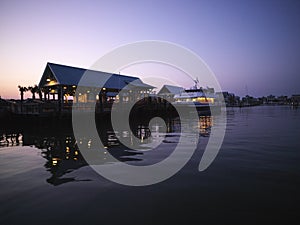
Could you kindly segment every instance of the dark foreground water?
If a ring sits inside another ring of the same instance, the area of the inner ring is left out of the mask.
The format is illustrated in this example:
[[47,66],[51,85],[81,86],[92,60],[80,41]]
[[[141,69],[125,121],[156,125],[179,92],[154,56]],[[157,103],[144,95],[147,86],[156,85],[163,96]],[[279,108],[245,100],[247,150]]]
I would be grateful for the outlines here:
[[[300,224],[300,109],[296,110],[286,106],[265,106],[259,107],[227,109],[228,121],[225,139],[219,154],[211,166],[203,172],[198,172],[198,165],[208,138],[209,128],[215,118],[203,117],[200,125],[201,131],[200,143],[194,155],[184,168],[174,176],[164,182],[144,187],[135,187],[119,185],[100,177],[84,161],[77,150],[73,139],[66,133],[32,135],[28,134],[4,135],[1,140],[0,159],[0,224],[142,224]],[[160,151],[143,158],[148,153],[126,152],[120,151],[119,146],[114,147],[114,136],[108,133],[107,138],[109,149],[115,149],[116,157],[125,162],[138,165],[144,162],[152,162],[165,156],[176,143],[172,134],[166,139]],[[84,138],[80,141],[90,144],[90,140]],[[125,133],[119,135],[129,135]]]

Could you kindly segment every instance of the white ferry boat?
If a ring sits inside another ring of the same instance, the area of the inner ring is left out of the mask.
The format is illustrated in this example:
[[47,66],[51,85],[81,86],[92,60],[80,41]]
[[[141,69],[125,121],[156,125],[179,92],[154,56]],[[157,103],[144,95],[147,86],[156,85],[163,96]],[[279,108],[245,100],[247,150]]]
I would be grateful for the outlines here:
[[213,89],[209,90],[209,89],[198,88],[198,80],[195,80],[195,85],[192,89],[187,89],[178,94],[177,93],[174,97],[174,104],[181,107],[191,107],[196,108],[199,114],[210,114],[212,108],[216,109],[220,109],[220,105],[219,107],[215,102],[216,97],[215,96]]

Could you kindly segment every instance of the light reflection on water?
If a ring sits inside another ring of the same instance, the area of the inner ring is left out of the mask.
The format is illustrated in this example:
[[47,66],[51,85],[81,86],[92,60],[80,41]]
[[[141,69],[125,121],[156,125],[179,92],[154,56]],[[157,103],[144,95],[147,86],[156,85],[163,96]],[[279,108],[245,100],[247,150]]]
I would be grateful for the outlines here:
[[10,134],[10,133],[8,134],[4,133],[0,135],[0,147],[4,147],[15,146],[23,145],[23,135],[19,133],[14,133]]
[[[162,133],[161,128],[157,124],[150,127],[143,125],[137,125],[135,129],[128,131],[113,131],[104,126],[99,135],[106,148],[101,151],[104,163],[109,163],[107,155],[109,152],[113,157],[122,162],[134,165],[146,165],[156,163],[166,158],[174,149],[180,137],[181,125],[194,127],[194,129],[198,129],[200,137],[209,137],[211,126],[213,126],[213,118],[210,116],[201,116],[198,121],[181,124],[179,119],[167,120],[167,133]],[[3,131],[0,137],[0,147],[27,146],[33,146],[41,150],[41,155],[46,161],[44,167],[52,174],[46,181],[54,186],[70,182],[79,181],[90,181],[83,179],[79,180],[73,177],[64,178],[65,175],[73,171],[81,168],[88,165],[87,164],[80,152],[79,147],[83,146],[93,151],[96,147],[92,139],[88,137],[83,137],[76,141],[71,131],[67,129],[59,132],[54,130],[46,131],[41,128],[40,132],[34,133],[26,132],[22,133],[9,131],[10,133]],[[151,144],[156,142],[163,143],[149,152],[151,148]],[[140,146],[138,151],[128,148],[128,146],[136,146]],[[138,140],[139,143],[133,143],[134,140]],[[138,137],[138,139],[133,138],[133,136]],[[122,143],[118,140],[122,138]],[[126,146],[123,145],[125,142]]]
[[[39,149],[28,147],[4,147],[0,149],[0,181],[1,187],[0,198],[3,204],[0,205],[0,224],[87,224],[124,224],[192,224],[196,222],[200,224],[294,224],[299,218],[300,162],[300,110],[292,110],[286,106],[260,106],[262,107],[227,108],[227,125],[225,139],[218,155],[210,167],[202,173],[197,170],[202,153],[202,147],[208,139],[206,135],[210,130],[210,126],[217,126],[217,118],[199,118],[208,126],[193,125],[200,130],[200,142],[194,155],[184,168],[171,178],[158,184],[145,187],[126,187],[110,182],[94,173],[89,167],[85,166],[83,159],[76,152],[76,145],[70,133],[64,131],[32,133],[24,132],[2,132],[6,134],[21,133],[24,146],[29,145],[37,146]],[[120,160],[137,165],[165,157],[169,147],[176,145],[179,129],[178,124],[175,120],[172,129],[164,136],[155,128],[151,129],[154,139],[164,138],[162,151],[126,151],[119,143],[115,143],[113,134],[108,138],[116,145],[107,145],[107,151],[113,150],[120,153]],[[93,146],[93,141],[87,137],[79,140],[80,144]],[[115,134],[130,139],[131,131],[122,131]],[[144,138],[142,145],[151,140],[151,138]],[[46,172],[44,165],[46,162],[48,167]],[[60,185],[53,189],[53,185]]]

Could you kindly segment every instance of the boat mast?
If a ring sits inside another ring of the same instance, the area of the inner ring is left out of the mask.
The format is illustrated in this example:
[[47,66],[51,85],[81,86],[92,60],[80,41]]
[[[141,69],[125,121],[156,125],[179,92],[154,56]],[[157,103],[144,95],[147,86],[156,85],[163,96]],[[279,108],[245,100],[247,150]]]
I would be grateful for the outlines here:
[[198,84],[199,82],[198,77],[193,81],[195,82],[194,89],[198,89]]

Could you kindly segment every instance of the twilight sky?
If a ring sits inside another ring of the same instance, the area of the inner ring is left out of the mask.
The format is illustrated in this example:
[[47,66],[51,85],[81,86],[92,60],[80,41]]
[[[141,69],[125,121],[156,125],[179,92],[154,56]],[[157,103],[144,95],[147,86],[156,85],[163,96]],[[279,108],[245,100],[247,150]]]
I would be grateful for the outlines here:
[[[0,95],[4,98],[19,98],[17,85],[30,86],[38,83],[47,62],[51,62],[86,68],[90,67],[99,57],[119,46],[131,42],[145,40],[161,40],[177,43],[195,52],[208,64],[215,74],[223,90],[233,92],[243,97],[246,93],[255,96],[259,96],[273,94],[282,95],[300,94],[300,1],[280,0],[253,0],[225,1],[221,0],[193,1],[112,1],[53,1],[27,1],[1,0],[0,5]],[[120,72],[135,75],[146,73],[169,73],[170,79],[176,72],[159,67],[151,69],[148,64],[143,70],[140,65]]]

